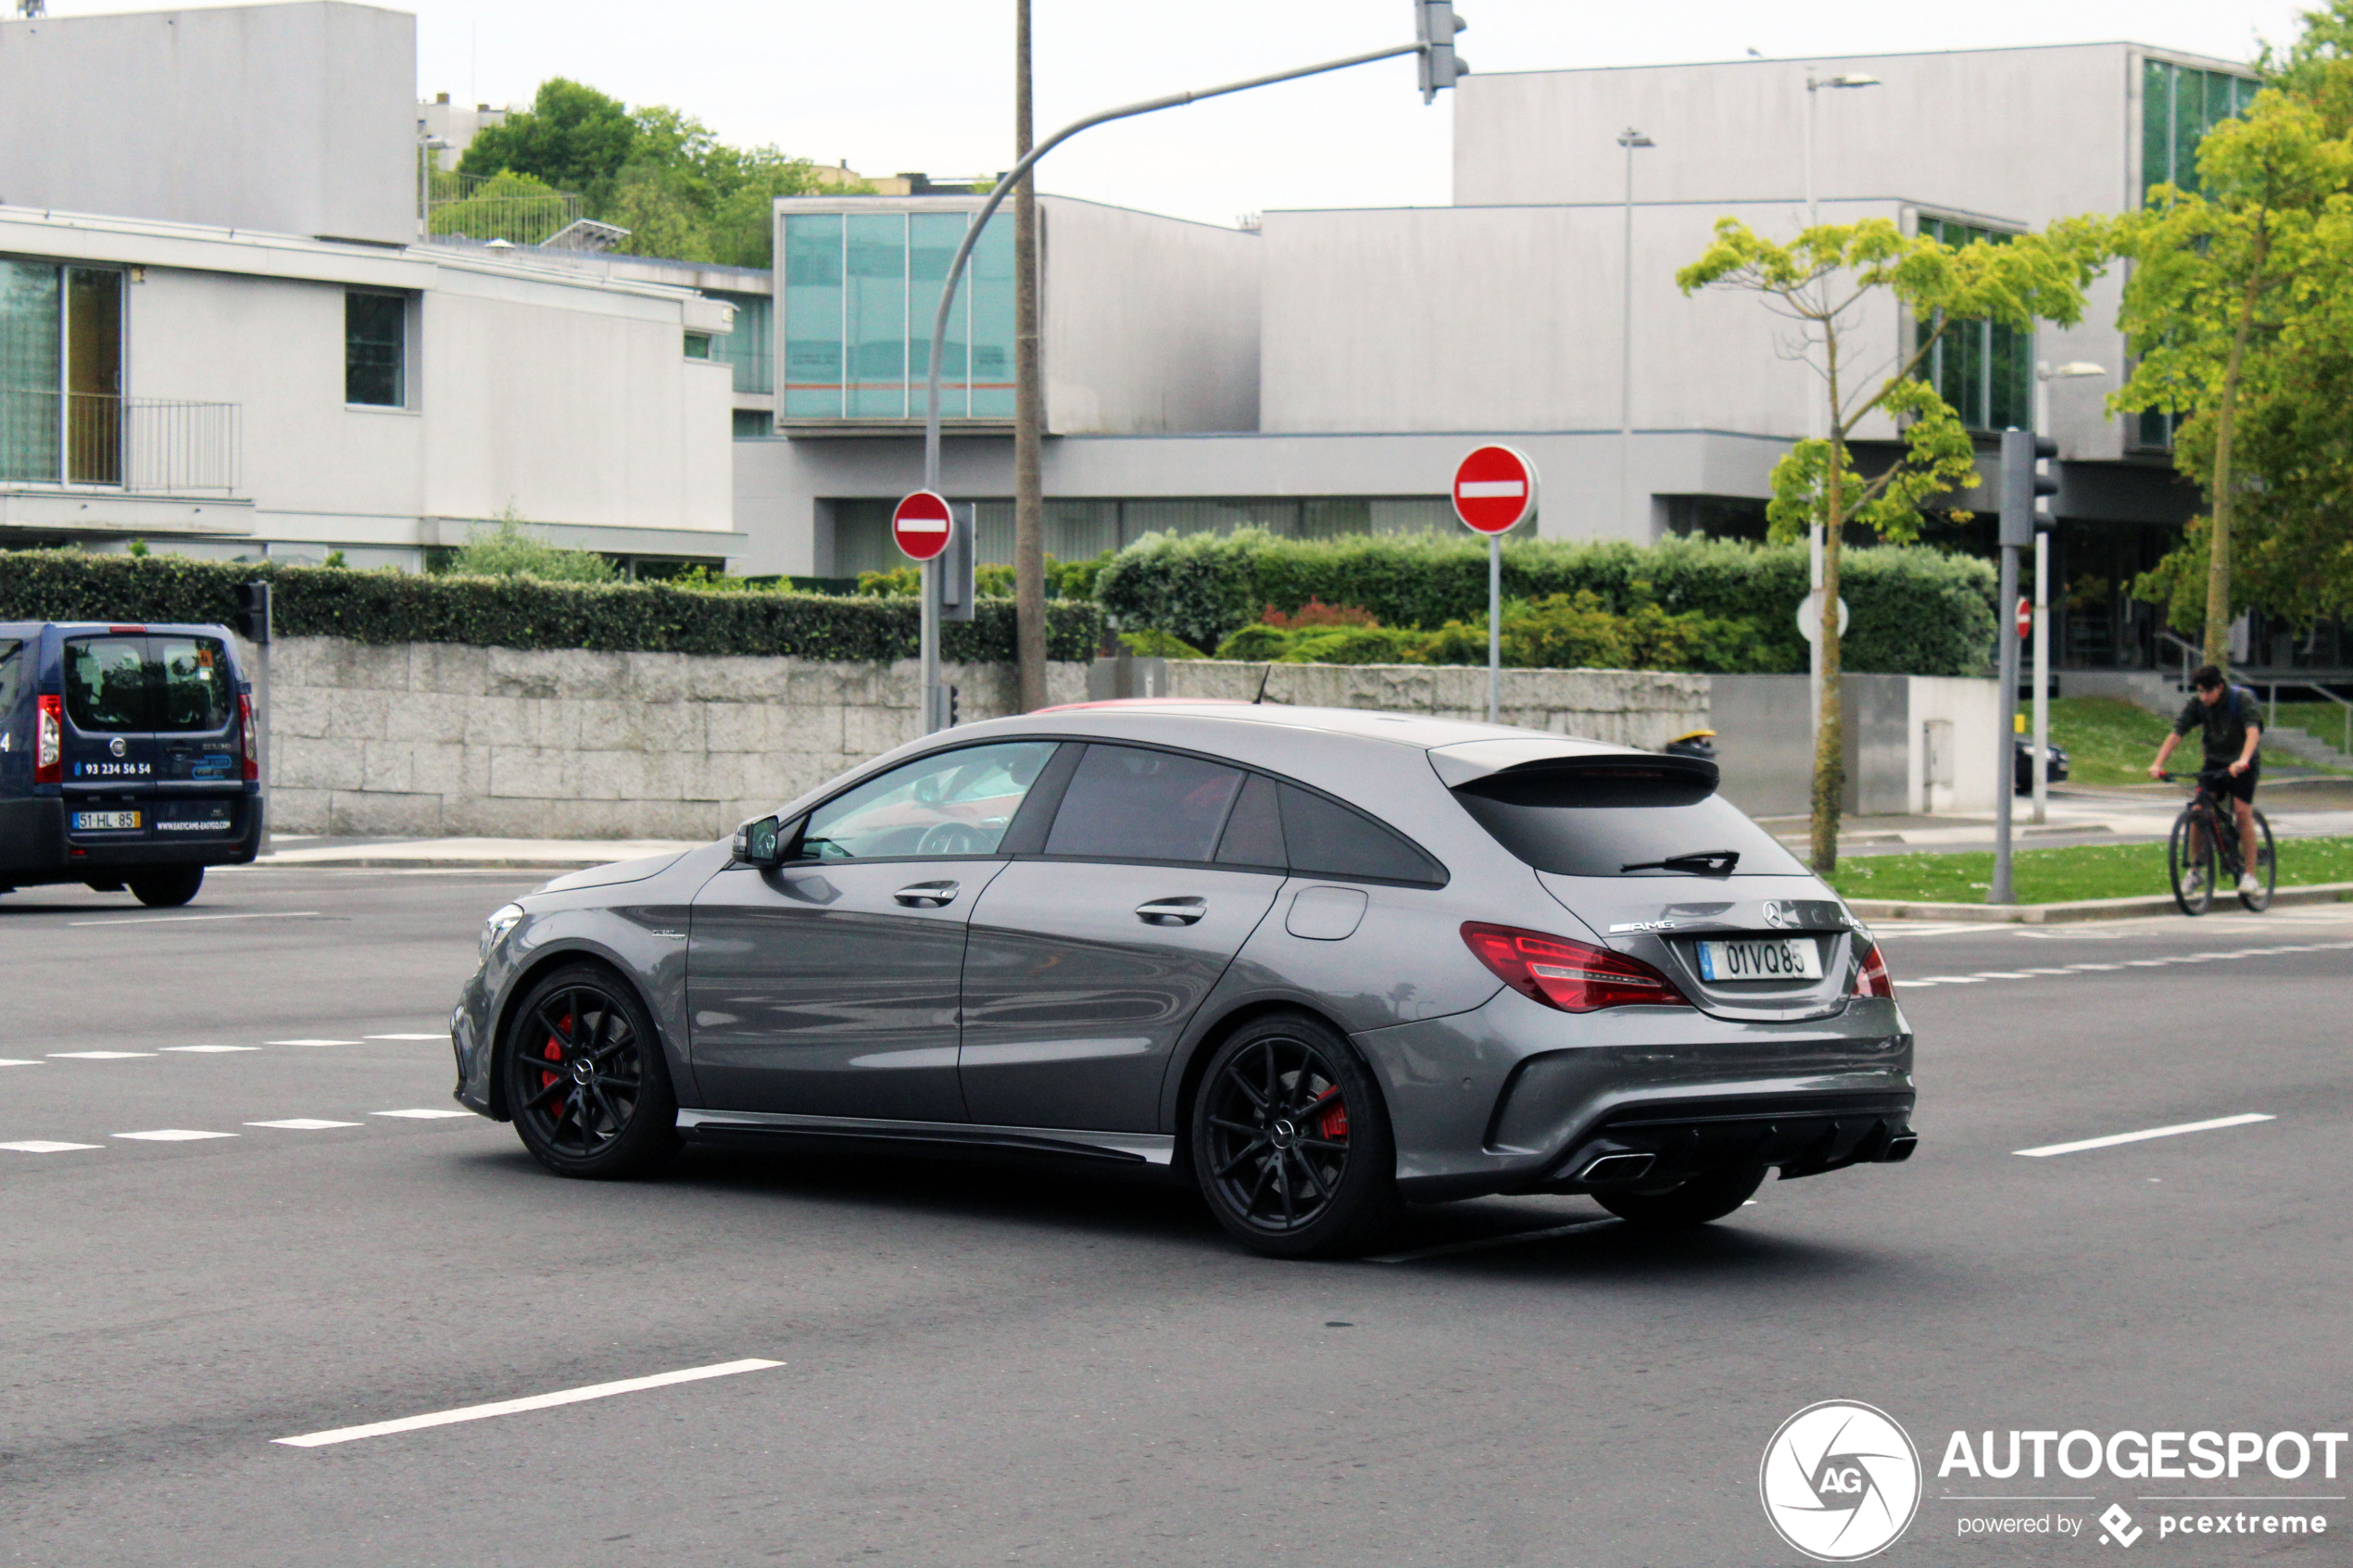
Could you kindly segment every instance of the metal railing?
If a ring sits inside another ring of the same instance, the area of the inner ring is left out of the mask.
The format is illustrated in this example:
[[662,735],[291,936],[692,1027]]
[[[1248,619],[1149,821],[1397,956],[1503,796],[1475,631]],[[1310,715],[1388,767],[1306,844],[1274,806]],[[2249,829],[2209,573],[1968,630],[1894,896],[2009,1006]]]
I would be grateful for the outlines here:
[[134,494],[234,494],[238,484],[242,406],[234,404],[11,389],[0,391],[0,484],[65,484],[110,488]]
[[470,176],[436,169],[428,174],[424,197],[424,226],[428,237],[455,237],[484,242],[502,240],[516,245],[544,245],[585,217],[585,199],[577,194],[560,193],[510,175]]

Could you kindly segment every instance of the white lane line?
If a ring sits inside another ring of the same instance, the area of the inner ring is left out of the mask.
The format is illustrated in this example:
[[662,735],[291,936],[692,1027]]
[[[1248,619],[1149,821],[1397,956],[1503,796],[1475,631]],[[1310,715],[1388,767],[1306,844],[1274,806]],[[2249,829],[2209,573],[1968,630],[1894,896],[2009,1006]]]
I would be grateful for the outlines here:
[[117,1138],[135,1140],[165,1142],[190,1141],[234,1137],[240,1135],[235,1134],[176,1128],[152,1130],[109,1135]]
[[2264,1113],[2245,1113],[2188,1123],[2171,1125],[2014,1151],[2017,1155],[2038,1158],[2065,1154],[2203,1131],[2251,1124],[2276,1120],[2275,1116]]
[[1391,1264],[1499,1248],[1559,1237],[1623,1223],[1616,1218],[1604,1218],[1560,1226],[1451,1243],[1404,1252],[1367,1258],[1368,1262]]
[[64,923],[69,926],[112,926],[159,923],[285,918],[320,918],[320,911],[267,912],[147,917],[133,917],[95,920],[71,921]]
[[45,1140],[22,1140],[0,1143],[0,1149],[37,1154],[98,1148],[103,1146]]
[[419,1108],[376,1111],[369,1114],[381,1117],[413,1119],[469,1118],[474,1115],[472,1111],[458,1109]]
[[188,1053],[224,1053],[255,1051],[260,1048],[257,1047],[227,1045],[195,1045],[190,1046],[161,1047],[167,1051]]
[[2120,965],[2106,963],[2077,963],[2067,966],[2071,971],[2112,972],[2121,967]]
[[1916,988],[1935,985],[1937,982],[1931,980],[1897,980],[1893,983],[1896,988]]
[[1991,980],[1995,979],[2004,980],[2013,980],[2032,977],[2029,973],[2022,972],[1979,972],[1973,978]]
[[371,1035],[364,1036],[368,1040],[395,1041],[447,1041],[450,1036],[447,1030],[435,1034],[411,1033]]
[[309,1047],[332,1047],[361,1044],[359,1040],[318,1038],[273,1040],[265,1043],[271,1046]]
[[2133,967],[2161,967],[2171,960],[2163,959],[2145,959],[2141,960],[2125,960],[2126,966]]
[[153,1057],[157,1053],[139,1051],[85,1050],[47,1053],[52,1059],[67,1059],[102,1060]]
[[309,1118],[291,1118],[285,1119],[245,1123],[245,1126],[292,1130],[321,1130],[359,1126],[364,1124],[359,1123]]
[[1941,975],[1943,976],[1925,977],[1926,983],[1939,985],[1961,985],[1981,983],[1982,977],[1974,975]]
[[6,1067],[20,1065],[38,1065],[43,1063],[36,1060],[16,1059],[0,1059],[0,1067]]
[[743,1360],[591,1386],[542,1395],[471,1406],[378,1423],[345,1427],[271,1440],[278,1445],[310,1448],[555,1407],[658,1387],[748,1373],[785,1365],[784,1361],[761,1359]]
[[2020,972],[2023,975],[2041,976],[2064,975],[2069,972],[2068,969],[2061,967],[2031,968]]

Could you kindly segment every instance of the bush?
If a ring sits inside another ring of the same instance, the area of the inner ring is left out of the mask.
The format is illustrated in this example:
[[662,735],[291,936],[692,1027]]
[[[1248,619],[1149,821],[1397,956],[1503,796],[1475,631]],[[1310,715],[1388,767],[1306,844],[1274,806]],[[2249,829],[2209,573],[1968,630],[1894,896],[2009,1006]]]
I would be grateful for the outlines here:
[[501,517],[495,530],[476,532],[455,553],[445,569],[448,574],[484,577],[527,576],[549,582],[602,583],[615,581],[618,572],[610,560],[595,551],[561,548],[522,533],[519,518],[510,514]]
[[[1504,664],[1524,668],[1657,670],[1727,672],[1770,668],[1769,654],[1751,623],[1686,613],[1671,616],[1654,603],[1641,604],[1629,615],[1614,614],[1591,589],[1572,595],[1554,595],[1532,603],[1510,601],[1505,604],[1501,652]],[[1295,617],[1277,612],[1228,636],[1216,649],[1219,659],[1268,662],[1485,664],[1488,646],[1487,620],[1451,621],[1434,633],[1368,625],[1365,614],[1312,603]]]
[[[93,556],[69,550],[0,552],[0,621],[84,620],[120,622],[228,623],[235,614],[235,585],[256,580],[272,583],[274,625],[282,636],[333,636],[363,643],[434,642],[530,649],[582,649],[865,660],[910,659],[917,654],[918,607],[913,599],[834,596],[763,591],[715,593],[653,583],[562,584],[522,577],[418,576],[401,572],[198,561],[171,557]],[[954,661],[1008,661],[1013,657],[1014,618],[1011,600],[983,600],[971,621],[942,626],[942,657]],[[1049,606],[1049,658],[1063,660],[1090,660],[1101,640],[1101,616],[1092,604],[1056,603]]]
[[[1248,529],[1227,537],[1149,535],[1114,557],[1098,577],[1097,597],[1117,624],[1162,627],[1203,648],[1214,646],[1271,607],[1290,614],[1315,601],[1364,608],[1383,626],[1441,631],[1450,622],[1479,622],[1482,661],[1487,561],[1482,542],[1444,536],[1360,536],[1317,541],[1281,539]],[[1808,577],[1804,547],[1675,538],[1652,546],[1534,540],[1507,545],[1503,551],[1504,593],[1530,603],[1588,590],[1612,615],[1635,616],[1649,604],[1666,617],[1699,616],[1680,633],[1693,639],[1691,668],[1803,670],[1807,652],[1793,621]],[[1846,551],[1842,586],[1853,617],[1842,651],[1847,670],[1978,676],[1990,671],[1994,630],[1994,575],[1987,562],[1918,546],[1881,546]]]
[[1153,628],[1120,633],[1119,641],[1129,654],[1137,657],[1188,659],[1197,659],[1204,657],[1197,648],[1168,633]]

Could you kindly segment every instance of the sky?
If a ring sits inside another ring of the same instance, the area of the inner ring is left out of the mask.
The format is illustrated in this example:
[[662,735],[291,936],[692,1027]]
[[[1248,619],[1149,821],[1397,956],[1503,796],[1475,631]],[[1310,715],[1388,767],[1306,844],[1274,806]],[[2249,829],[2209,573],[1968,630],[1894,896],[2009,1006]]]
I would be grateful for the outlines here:
[[[867,173],[993,174],[1013,161],[1013,0],[415,0],[418,21],[420,96],[447,91],[458,102],[526,103],[540,80],[569,75],[634,104],[666,103],[695,114],[730,143],[762,144]],[[1506,71],[1745,58],[1751,50],[1771,58],[2126,40],[2237,60],[2250,58],[2261,40],[2288,41],[2309,0],[1982,0],[1964,6],[1906,0],[1670,0],[1646,5],[1536,0],[1457,0],[1468,26],[1457,44],[1476,70]],[[1040,166],[1044,190],[1222,224],[1273,208],[1446,204],[1451,187],[1451,104],[1422,105],[1409,56],[1087,131]],[[1414,36],[1410,0],[1034,0],[1036,118],[1041,132],[1105,107],[1406,43]],[[163,7],[82,0],[48,0],[53,16]]]

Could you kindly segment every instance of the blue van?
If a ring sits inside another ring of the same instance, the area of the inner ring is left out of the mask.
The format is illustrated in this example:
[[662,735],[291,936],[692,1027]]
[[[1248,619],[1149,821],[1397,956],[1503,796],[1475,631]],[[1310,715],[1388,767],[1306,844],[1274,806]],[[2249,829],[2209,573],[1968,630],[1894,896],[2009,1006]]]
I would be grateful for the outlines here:
[[219,626],[0,622],[0,893],[29,885],[81,882],[100,892],[128,889],[149,907],[182,906],[195,896],[208,865],[249,863],[258,854],[264,806],[249,684],[238,667],[230,633]]

